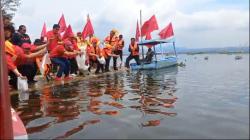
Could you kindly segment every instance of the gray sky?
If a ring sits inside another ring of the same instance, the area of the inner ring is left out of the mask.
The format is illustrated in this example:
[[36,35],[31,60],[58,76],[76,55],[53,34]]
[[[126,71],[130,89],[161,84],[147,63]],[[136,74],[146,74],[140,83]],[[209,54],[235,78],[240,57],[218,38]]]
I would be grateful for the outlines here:
[[[22,24],[26,25],[28,34],[30,35],[32,40],[40,36],[44,21],[47,25],[47,30],[51,29],[54,23],[57,23],[63,12],[67,24],[71,24],[74,32],[82,31],[86,21],[86,15],[89,14],[95,31],[95,35],[101,39],[104,39],[106,35],[108,35],[110,30],[114,28],[124,35],[124,36],[128,44],[129,38],[135,36],[136,24],[137,18],[139,21],[139,11],[142,10],[142,20],[145,21],[155,14],[158,21],[159,28],[161,29],[165,27],[169,22],[173,23],[174,30],[177,46],[189,48],[225,47],[230,46],[249,45],[249,0],[88,0],[35,0],[23,0],[15,15],[14,20],[16,27]],[[153,38],[158,38],[157,34],[158,34],[160,30],[152,32]]]

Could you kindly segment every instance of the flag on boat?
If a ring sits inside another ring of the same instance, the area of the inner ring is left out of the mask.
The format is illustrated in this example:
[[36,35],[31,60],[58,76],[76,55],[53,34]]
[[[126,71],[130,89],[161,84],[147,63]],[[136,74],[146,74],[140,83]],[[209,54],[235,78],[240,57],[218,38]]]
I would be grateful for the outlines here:
[[82,32],[82,38],[84,39],[88,36],[92,34],[93,35],[94,34],[94,30],[90,19],[88,14],[87,17],[87,22]]
[[141,36],[145,36],[154,31],[154,30],[158,30],[159,26],[158,28],[158,25],[155,15],[154,15],[142,25],[141,30]]
[[60,33],[64,32],[65,31],[67,27],[66,22],[64,16],[64,15],[63,13],[58,23],[60,27],[59,32]]
[[173,27],[172,28],[172,23],[171,22],[163,29],[162,29],[158,35],[159,35],[161,39],[166,39],[171,37],[174,36]]

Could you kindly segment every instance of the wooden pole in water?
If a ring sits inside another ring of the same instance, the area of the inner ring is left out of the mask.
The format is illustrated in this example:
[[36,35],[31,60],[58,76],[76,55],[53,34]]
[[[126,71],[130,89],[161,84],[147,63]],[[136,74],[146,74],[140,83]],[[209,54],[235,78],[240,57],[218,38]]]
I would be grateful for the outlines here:
[[[2,9],[0,9],[0,50],[0,119],[1,123],[0,132],[0,139],[13,139],[12,117],[11,113],[10,98],[8,82],[8,77],[6,61],[6,57],[4,43],[4,35],[2,11]],[[2,3],[1,0],[0,1],[0,8],[2,7],[1,4]]]
[[174,51],[176,58],[177,56],[175,45],[175,42],[173,42]]
[[[140,36],[141,34],[140,39],[142,43],[142,36],[141,32],[142,22],[142,10],[140,10]],[[142,46],[142,58],[143,62],[140,64],[142,64],[142,68],[144,64],[144,53],[143,44]]]

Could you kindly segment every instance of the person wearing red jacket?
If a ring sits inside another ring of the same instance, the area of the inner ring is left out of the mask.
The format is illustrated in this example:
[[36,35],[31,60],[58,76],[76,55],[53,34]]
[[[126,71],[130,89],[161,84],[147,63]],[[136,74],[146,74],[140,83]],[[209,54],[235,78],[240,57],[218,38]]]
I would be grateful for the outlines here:
[[49,52],[53,50],[53,48],[54,48],[59,44],[61,43],[62,39],[62,38],[59,32],[60,26],[58,24],[54,24],[53,26],[53,30],[47,32],[46,36],[48,41],[49,41],[48,50]]
[[[76,76],[78,71],[78,67],[76,59],[76,55],[71,55],[73,56],[69,56],[68,59],[70,63],[70,74]],[[79,49],[77,44],[77,40],[74,35],[75,34],[70,34],[68,38],[65,39],[65,41],[69,41],[73,44],[72,45],[69,51],[73,52],[74,51],[80,51],[80,49]]]
[[70,69],[70,63],[68,59],[68,57],[69,57],[80,54],[80,52],[78,51],[71,51],[71,48],[73,44],[69,41],[65,41],[64,44],[65,45],[57,45],[50,53],[51,62],[55,65],[59,66],[59,71],[58,69],[57,74],[55,80],[58,81],[62,80],[61,78],[64,73],[64,79],[66,80],[70,80],[73,78],[69,77]]
[[8,25],[4,27],[5,43],[5,50],[6,54],[7,66],[9,73],[10,78],[9,83],[9,84],[13,86],[13,88],[17,89],[17,77],[23,78],[27,78],[18,70],[18,66],[19,66],[26,63],[27,61],[36,57],[39,56],[43,55],[46,51],[47,44],[39,46],[36,47],[35,52],[27,54],[25,54],[23,50],[18,46],[13,45],[9,40],[10,40],[12,36],[15,31],[14,27],[12,25]]

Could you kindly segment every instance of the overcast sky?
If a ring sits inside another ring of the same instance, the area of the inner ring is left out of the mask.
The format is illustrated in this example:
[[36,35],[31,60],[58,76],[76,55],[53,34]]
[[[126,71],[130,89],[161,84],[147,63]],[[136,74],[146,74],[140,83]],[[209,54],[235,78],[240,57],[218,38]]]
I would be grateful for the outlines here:
[[[160,29],[164,28],[169,22],[173,23],[174,30],[177,46],[181,47],[192,48],[225,47],[230,46],[249,45],[249,0],[87,0],[23,0],[15,15],[14,22],[17,28],[21,24],[27,25],[27,32],[31,37],[32,40],[39,37],[41,32],[44,21],[47,25],[47,29],[51,29],[54,23],[57,23],[63,12],[67,24],[71,24],[74,32],[82,31],[86,21],[86,15],[89,14],[95,31],[96,36],[102,39],[109,34],[110,30],[114,28],[124,35],[125,39],[128,43],[130,37],[134,37],[136,28],[136,21],[139,20],[139,11],[142,10],[142,20],[143,22],[148,19],[155,13],[158,23]],[[153,38],[158,38],[157,34],[160,30],[152,32]]]

